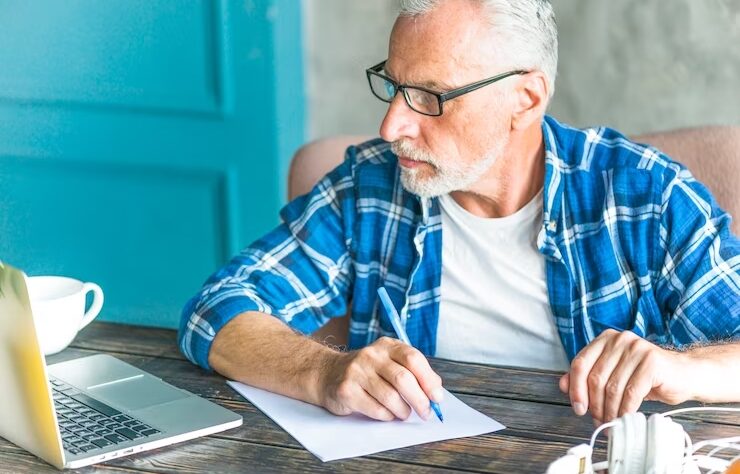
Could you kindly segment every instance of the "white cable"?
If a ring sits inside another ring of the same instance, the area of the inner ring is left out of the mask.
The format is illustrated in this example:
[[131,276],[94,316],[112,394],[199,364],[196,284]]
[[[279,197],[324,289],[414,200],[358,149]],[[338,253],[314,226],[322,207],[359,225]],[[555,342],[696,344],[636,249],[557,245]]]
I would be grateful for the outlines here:
[[[595,445],[595,441],[597,436],[604,430],[617,425],[616,420],[601,425],[594,431],[591,437],[589,447],[592,452]],[[596,471],[608,469],[609,465],[609,461],[607,460],[592,465],[592,471]]]
[[677,409],[662,413],[663,416],[671,416],[675,414],[691,412],[698,411],[735,411],[740,412],[740,407],[734,408],[736,407],[689,407]]
[[[724,449],[730,447],[740,451],[740,445],[728,444],[730,445],[721,445],[716,447],[707,453],[706,458],[714,458],[715,455]],[[726,464],[725,469],[731,465],[734,459]],[[714,470],[707,474],[713,474]],[[740,458],[740,454],[739,456],[736,458]],[[716,472],[719,473],[719,471]]]
[[[740,454],[730,460],[714,458],[711,456],[722,450],[731,448],[740,451],[740,436],[703,441],[693,444],[689,435],[684,430],[685,445],[684,466],[691,462],[695,464],[694,469],[697,473],[699,465],[705,469],[710,469],[709,474],[719,473],[740,459]],[[740,412],[740,407],[687,407],[673,410],[659,414],[665,417],[683,413],[705,411],[732,412]],[[618,424],[616,419],[598,427],[593,433],[590,440],[589,448],[592,452],[596,439],[601,432]],[[609,469],[609,460],[592,464],[590,472]],[[561,468],[566,466],[554,465],[568,457],[576,459],[576,456],[570,455],[559,459],[551,464],[551,468]],[[707,455],[697,454],[699,450],[709,446],[716,446]],[[548,472],[562,472],[558,469],[553,470],[548,469]],[[587,457],[591,458],[592,454]]]
[[732,443],[740,442],[740,436],[734,436],[736,437],[721,438],[719,439],[707,440],[696,443],[693,448],[693,453],[695,453],[706,446],[714,445],[716,446],[720,446],[724,448],[729,447],[736,447]]
[[[736,444],[727,444],[721,443],[723,444],[718,444],[715,448],[709,451],[706,456],[708,458],[715,458],[715,455],[725,449],[731,448],[737,450],[735,451],[740,451],[740,445]],[[730,466],[734,460],[734,459],[726,463],[726,465],[723,468],[723,470]],[[713,474],[714,470],[713,471],[707,474]],[[739,454],[736,458],[740,458]],[[716,471],[719,474],[719,470]]]
[[[707,474],[719,473],[723,471],[733,463],[734,459],[730,461],[715,457],[716,454],[725,449],[731,448],[740,451],[740,445],[725,441],[734,439],[732,438],[725,438],[727,439],[710,440],[699,443],[696,444],[694,453],[699,450],[708,446],[715,445],[715,447],[706,454],[693,454],[691,457],[696,463],[707,469],[711,469]],[[739,454],[736,458],[740,458]]]
[[728,444],[726,445],[719,445],[707,453],[708,456],[712,456],[718,452],[728,448],[733,449],[737,451],[740,451],[740,444]]
[[[707,455],[701,455],[695,454],[702,448],[712,445],[721,446],[720,449],[727,447],[735,447],[729,443],[740,441],[740,437],[733,437],[720,439],[700,441],[692,446],[690,438],[687,433],[685,435],[688,442],[686,458],[692,460],[698,464],[702,464],[704,468],[711,469],[707,474],[719,473],[731,464],[724,464],[724,460],[720,461],[711,457],[713,452]],[[687,408],[675,409],[661,414],[664,416],[670,416],[683,413],[706,411],[729,412],[740,412],[740,408],[732,407],[688,407]]]
[[706,456],[710,457],[714,457],[716,454],[720,452],[726,448],[726,446],[718,446],[714,448],[707,453]]
[[594,471],[596,471],[605,470],[609,468],[609,461],[603,461],[592,465],[593,472]]
[[691,459],[698,466],[704,469],[709,469],[709,472],[706,474],[719,473],[725,470],[729,465],[727,461],[725,460],[709,457],[705,455],[694,455]]
[[617,425],[617,421],[611,421],[600,426],[595,430],[591,437],[590,444],[590,448],[593,449],[595,445],[595,440],[598,435],[599,434],[606,429],[613,427]]

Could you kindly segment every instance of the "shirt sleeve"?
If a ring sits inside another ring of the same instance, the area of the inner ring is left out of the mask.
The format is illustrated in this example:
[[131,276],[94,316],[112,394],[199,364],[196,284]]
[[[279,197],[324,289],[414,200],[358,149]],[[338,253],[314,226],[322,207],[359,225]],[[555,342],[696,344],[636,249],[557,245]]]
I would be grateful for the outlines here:
[[694,343],[706,343],[740,339],[740,240],[729,231],[731,217],[719,207],[707,189],[693,177],[688,170],[682,168],[663,190],[662,211],[659,239],[661,252],[656,253],[661,261],[656,287],[656,298],[666,318],[665,323],[675,346],[679,347]]
[[331,317],[346,315],[348,296],[354,280],[352,260],[350,254],[355,208],[352,147],[345,162],[320,181],[310,193],[295,199],[281,210],[282,223],[275,229],[240,252],[225,266],[209,277],[200,291],[188,301],[182,312],[178,336],[179,348],[190,361],[210,371],[208,356],[215,334],[236,316],[247,311],[257,311],[275,316],[297,331],[309,333],[324,325]]

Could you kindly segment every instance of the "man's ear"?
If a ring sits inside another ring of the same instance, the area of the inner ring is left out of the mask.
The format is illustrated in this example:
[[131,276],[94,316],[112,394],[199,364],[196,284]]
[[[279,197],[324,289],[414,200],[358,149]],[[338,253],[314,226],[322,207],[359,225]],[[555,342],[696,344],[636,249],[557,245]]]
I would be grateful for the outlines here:
[[549,84],[546,77],[542,71],[533,71],[521,76],[515,88],[516,97],[512,113],[512,128],[521,130],[529,128],[535,122],[540,122],[545,113],[546,108],[549,100]]

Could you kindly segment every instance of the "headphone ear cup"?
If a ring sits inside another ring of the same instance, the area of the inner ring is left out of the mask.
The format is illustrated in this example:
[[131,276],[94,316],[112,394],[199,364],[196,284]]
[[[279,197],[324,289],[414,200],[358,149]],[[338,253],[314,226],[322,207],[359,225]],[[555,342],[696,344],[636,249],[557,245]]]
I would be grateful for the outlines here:
[[685,434],[681,425],[660,414],[650,415],[647,425],[647,448],[645,466],[645,472],[652,474],[666,474],[681,473],[683,469],[683,462],[685,454]]
[[643,474],[646,466],[645,462],[647,446],[647,421],[644,414],[638,412],[625,415],[616,420],[616,425],[611,428],[608,446],[608,473],[613,474]]

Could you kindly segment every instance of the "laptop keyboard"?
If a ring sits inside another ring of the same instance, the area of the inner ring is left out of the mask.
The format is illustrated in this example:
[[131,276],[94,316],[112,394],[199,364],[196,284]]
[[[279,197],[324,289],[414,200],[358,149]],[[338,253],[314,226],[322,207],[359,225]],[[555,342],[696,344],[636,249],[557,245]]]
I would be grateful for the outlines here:
[[147,437],[155,435],[160,432],[146,424],[80,392],[74,388],[55,378],[51,378],[52,392],[62,438],[64,449],[73,454],[78,454],[105,448],[132,440],[142,440]]

